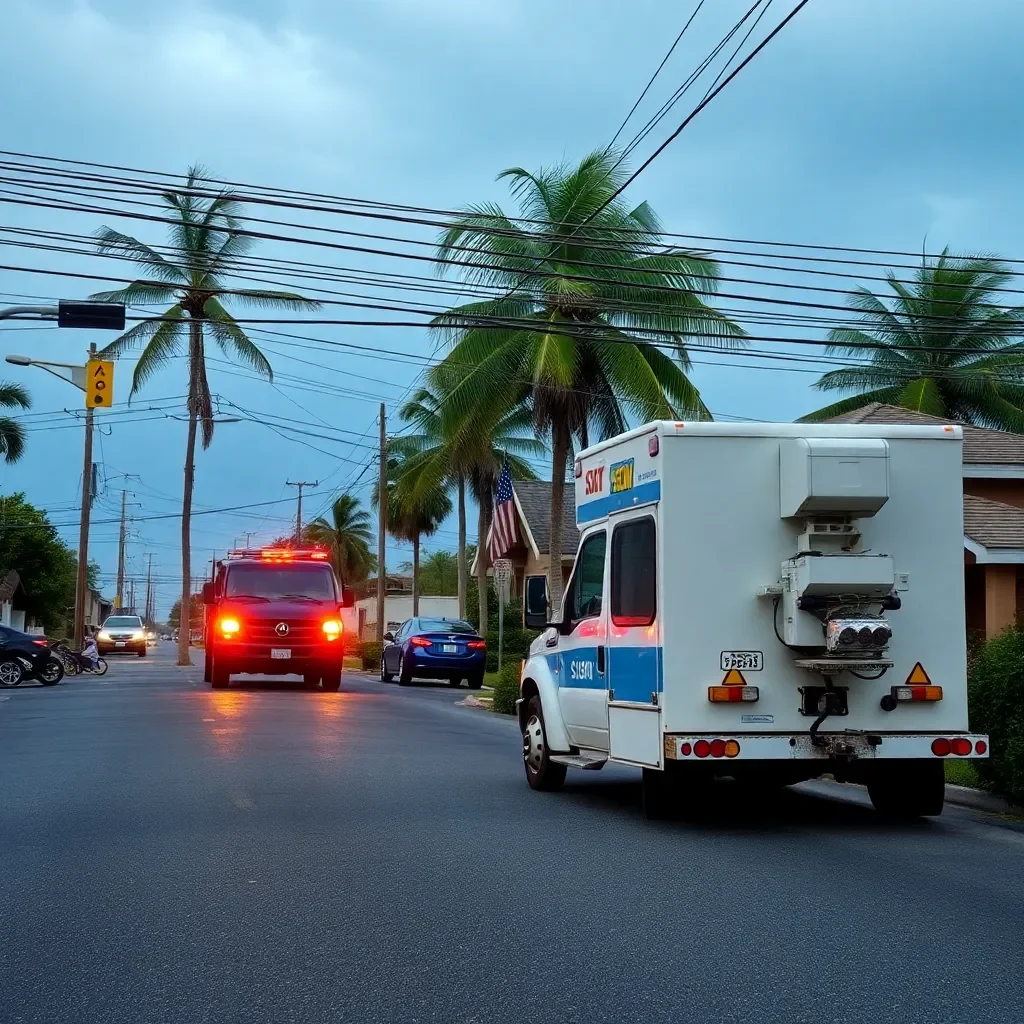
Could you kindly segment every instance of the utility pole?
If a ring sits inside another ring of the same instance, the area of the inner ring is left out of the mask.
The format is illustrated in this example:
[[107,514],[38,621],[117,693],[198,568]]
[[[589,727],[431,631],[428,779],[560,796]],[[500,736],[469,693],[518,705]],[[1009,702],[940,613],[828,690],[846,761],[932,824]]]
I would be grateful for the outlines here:
[[378,643],[383,643],[385,607],[386,552],[385,548],[387,516],[387,492],[386,423],[386,410],[384,402],[380,404],[379,443],[378,506],[378,560],[377,597],[377,626],[376,633]]
[[128,607],[127,611],[133,615],[135,612],[135,583],[134,579],[129,579],[128,584]]
[[318,486],[318,481],[309,482],[303,481],[298,482],[286,481],[286,486],[294,486],[298,488],[298,495],[296,525],[296,545],[302,546],[302,494],[303,488],[309,486],[314,487]]
[[[90,516],[92,500],[92,459],[94,410],[91,405],[86,408],[85,421],[85,435],[82,482],[82,495],[75,600],[74,629],[74,646],[80,651],[84,640],[84,629],[87,600],[88,544]],[[97,351],[96,343],[91,343],[88,352],[88,360],[94,359]]]
[[122,495],[119,541],[115,606],[115,610],[120,610],[123,602],[125,575],[126,533],[126,499],[127,491],[123,488]]
[[153,555],[149,552],[148,559],[145,612],[145,622],[149,623],[153,621],[152,594],[152,563]]

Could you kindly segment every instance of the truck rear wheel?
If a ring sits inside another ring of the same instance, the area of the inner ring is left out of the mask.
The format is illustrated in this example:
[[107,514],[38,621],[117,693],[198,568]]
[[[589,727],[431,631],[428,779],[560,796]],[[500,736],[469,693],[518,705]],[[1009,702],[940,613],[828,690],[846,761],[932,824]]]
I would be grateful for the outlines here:
[[869,796],[877,812],[884,817],[895,820],[910,820],[925,816],[936,816],[942,813],[944,801],[944,767],[940,760],[930,761],[896,761],[876,764],[867,784]]
[[642,804],[645,817],[649,820],[669,820],[679,817],[681,809],[680,805],[679,780],[670,776],[667,770],[644,768],[642,774]]
[[526,711],[526,725],[523,732],[523,753],[525,770],[528,783],[533,789],[541,791],[558,791],[564,783],[567,770],[566,765],[554,763],[550,759],[544,726],[542,705],[539,697],[534,695],[528,703]]
[[213,661],[211,653],[207,650],[204,657],[204,682],[210,683],[212,678],[211,674]]

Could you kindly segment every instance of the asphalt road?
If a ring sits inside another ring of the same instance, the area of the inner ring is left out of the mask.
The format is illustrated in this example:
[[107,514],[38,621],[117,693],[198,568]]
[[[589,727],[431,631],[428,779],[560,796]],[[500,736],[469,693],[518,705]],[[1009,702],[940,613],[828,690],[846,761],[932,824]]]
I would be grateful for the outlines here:
[[261,684],[215,692],[173,664],[170,644],[153,657],[114,661],[106,678],[81,677],[59,687],[0,691],[0,1019],[6,1024],[200,1024],[204,1022],[542,1022],[889,1022],[933,1024],[1020,1022],[1024,1014],[1024,832],[1011,823],[949,808],[941,819],[903,827],[880,825],[857,790],[823,784],[786,792],[769,806],[751,806],[723,784],[709,819],[652,825],[641,817],[637,774],[619,769],[571,774],[562,794],[535,794],[525,786],[514,721],[457,706],[447,687],[404,688],[349,674],[340,695]]

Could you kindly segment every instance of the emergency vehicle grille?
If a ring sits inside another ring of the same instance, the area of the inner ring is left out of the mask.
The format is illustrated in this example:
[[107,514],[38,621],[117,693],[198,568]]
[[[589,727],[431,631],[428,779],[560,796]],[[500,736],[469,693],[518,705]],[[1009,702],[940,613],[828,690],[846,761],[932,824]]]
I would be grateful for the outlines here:
[[[247,640],[256,643],[271,643],[280,645],[309,643],[321,639],[323,635],[318,622],[304,621],[294,621],[285,619],[252,622],[247,631]],[[285,633],[281,633],[276,630],[280,622],[287,624],[289,630]]]

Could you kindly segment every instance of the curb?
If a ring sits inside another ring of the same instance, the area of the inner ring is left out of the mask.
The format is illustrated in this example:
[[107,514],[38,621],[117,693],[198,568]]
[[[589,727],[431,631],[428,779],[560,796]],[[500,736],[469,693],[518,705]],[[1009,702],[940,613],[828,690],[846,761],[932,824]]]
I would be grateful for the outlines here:
[[996,795],[989,792],[956,785],[946,784],[945,789],[945,799],[947,804],[995,813],[1010,814],[1024,817],[1024,808],[1015,805]]

